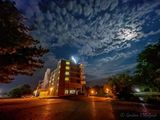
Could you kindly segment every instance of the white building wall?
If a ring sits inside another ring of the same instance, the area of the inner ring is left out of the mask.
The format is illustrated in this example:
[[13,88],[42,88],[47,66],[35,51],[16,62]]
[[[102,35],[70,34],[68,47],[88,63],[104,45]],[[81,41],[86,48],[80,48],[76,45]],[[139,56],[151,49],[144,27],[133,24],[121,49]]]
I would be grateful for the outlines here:
[[42,89],[46,89],[48,86],[50,78],[51,72],[51,71],[48,67],[47,69],[44,76],[42,87]]

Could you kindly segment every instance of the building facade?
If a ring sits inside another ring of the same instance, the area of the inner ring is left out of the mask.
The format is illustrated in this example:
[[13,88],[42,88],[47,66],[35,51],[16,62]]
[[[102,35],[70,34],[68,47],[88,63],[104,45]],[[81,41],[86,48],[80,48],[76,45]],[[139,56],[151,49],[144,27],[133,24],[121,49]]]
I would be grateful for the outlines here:
[[45,89],[48,87],[49,79],[50,81],[50,77],[51,73],[50,75],[51,71],[48,67],[45,73],[43,81],[42,88]]
[[[40,92],[43,92],[43,96],[45,92],[45,95],[50,96],[62,96],[73,95],[77,95],[85,92],[85,84],[86,84],[84,72],[84,68],[83,64],[75,64],[74,62],[67,60],[60,60],[58,63],[57,68],[53,71],[47,72],[47,76],[50,76],[47,86],[46,83],[47,83],[45,80],[45,84],[42,85],[45,86],[45,89],[41,90],[39,89]],[[40,93],[41,96],[42,93]],[[48,74],[49,73],[51,74]]]

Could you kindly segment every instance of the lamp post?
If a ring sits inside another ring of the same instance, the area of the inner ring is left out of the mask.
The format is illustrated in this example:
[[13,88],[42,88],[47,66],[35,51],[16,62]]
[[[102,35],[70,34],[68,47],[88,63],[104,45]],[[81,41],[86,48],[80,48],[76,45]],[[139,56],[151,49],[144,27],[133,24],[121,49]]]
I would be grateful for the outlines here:
[[109,89],[107,87],[106,89],[106,93],[109,93]]
[[50,95],[51,95],[53,91],[53,87],[52,87],[48,90],[50,90]]

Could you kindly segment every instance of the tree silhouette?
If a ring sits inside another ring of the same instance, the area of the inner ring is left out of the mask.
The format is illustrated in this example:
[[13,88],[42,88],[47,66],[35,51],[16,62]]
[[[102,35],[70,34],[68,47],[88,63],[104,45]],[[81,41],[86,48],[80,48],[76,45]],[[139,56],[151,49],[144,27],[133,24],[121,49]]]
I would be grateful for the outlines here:
[[43,66],[43,61],[39,58],[42,57],[49,50],[45,49],[44,49],[40,46],[38,41],[33,39],[30,35],[29,32],[30,32],[28,27],[24,24],[24,18],[17,9],[12,2],[8,1],[0,1],[0,82],[3,83],[7,83],[14,79],[15,75],[22,74],[27,75],[31,75],[35,72],[34,71]]
[[160,84],[160,40],[158,43],[147,46],[139,55],[138,58],[138,63],[136,71],[136,78],[147,84],[153,84],[157,86]]
[[9,96],[12,97],[16,97],[14,98],[18,97],[22,97],[24,95],[31,95],[32,93],[32,91],[30,85],[26,84],[23,85],[13,89],[9,92]]
[[117,96],[119,97],[117,98],[127,98],[127,99],[132,96],[131,95],[130,93],[132,92],[132,84],[133,86],[132,76],[131,76],[127,73],[122,73],[120,74],[119,74],[112,76],[108,79],[108,81],[106,85],[107,86],[112,90],[112,93],[116,95]]

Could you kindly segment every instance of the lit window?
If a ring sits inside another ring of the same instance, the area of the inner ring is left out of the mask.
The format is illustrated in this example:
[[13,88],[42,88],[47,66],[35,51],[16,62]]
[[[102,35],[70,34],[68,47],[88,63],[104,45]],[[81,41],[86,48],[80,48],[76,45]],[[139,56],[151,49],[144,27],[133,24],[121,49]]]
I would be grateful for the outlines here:
[[65,94],[67,95],[68,94],[68,90],[65,90]]
[[66,65],[70,65],[70,62],[68,61],[66,61]]
[[69,77],[65,77],[65,81],[69,81]]
[[69,75],[69,72],[65,72],[65,75]]
[[68,66],[65,67],[67,71],[68,70],[71,68]]

